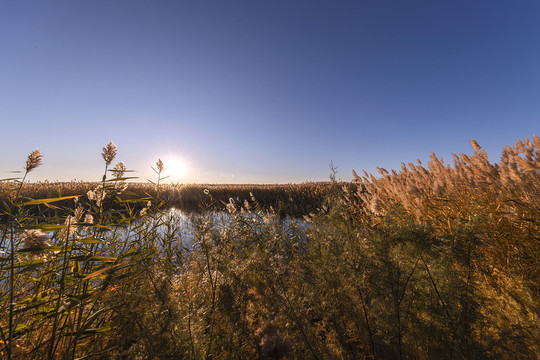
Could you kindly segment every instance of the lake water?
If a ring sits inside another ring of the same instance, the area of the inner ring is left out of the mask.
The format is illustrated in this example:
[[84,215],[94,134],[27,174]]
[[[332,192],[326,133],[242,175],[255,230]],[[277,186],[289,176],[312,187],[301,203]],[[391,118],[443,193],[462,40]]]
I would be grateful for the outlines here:
[[[273,214],[261,213],[252,213],[248,212],[232,214],[225,212],[209,212],[205,214],[190,214],[174,208],[168,210],[155,215],[148,215],[126,226],[112,227],[110,231],[106,231],[97,236],[105,240],[117,238],[123,239],[126,235],[131,241],[136,241],[143,236],[152,236],[150,235],[143,235],[142,232],[151,229],[159,234],[163,238],[170,238],[181,239],[182,246],[187,252],[192,249],[195,233],[195,221],[199,221],[202,217],[210,221],[218,231],[230,225],[234,218],[243,222],[243,224],[249,226],[254,233],[260,233],[269,229],[264,226],[270,224],[277,227],[284,233],[294,227],[303,236],[309,227],[309,224],[303,220],[290,218],[288,217],[280,219]],[[60,245],[58,239],[58,230],[53,231],[47,231],[50,241],[52,245]],[[81,238],[92,236],[94,231],[92,227],[84,229],[79,229]],[[4,241],[3,248],[0,248],[3,257],[9,253],[9,246],[7,241]],[[24,245],[17,240],[19,249]],[[20,232],[17,237],[23,236]]]

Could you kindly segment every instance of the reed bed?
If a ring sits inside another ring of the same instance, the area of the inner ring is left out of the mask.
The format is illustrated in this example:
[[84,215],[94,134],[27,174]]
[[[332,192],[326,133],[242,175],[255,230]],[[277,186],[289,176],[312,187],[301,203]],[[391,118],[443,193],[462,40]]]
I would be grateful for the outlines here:
[[[144,198],[153,199],[157,203],[162,203],[166,207],[174,207],[185,212],[202,212],[210,207],[225,210],[227,204],[232,197],[239,204],[245,200],[251,198],[251,194],[256,197],[257,201],[261,207],[267,210],[273,209],[283,216],[292,216],[297,217],[305,215],[320,209],[331,190],[332,182],[309,182],[298,184],[178,184],[159,184],[159,196],[155,184],[147,183],[126,182],[122,184],[124,190],[120,195],[123,200]],[[102,185],[97,182],[84,182],[80,181],[62,182],[50,182],[44,181],[28,183],[21,189],[21,197],[28,199],[42,199],[66,196],[82,195],[81,201],[88,202],[84,195]],[[0,203],[9,203],[8,192],[18,185],[14,182],[2,182],[0,186]],[[63,207],[75,207],[75,203],[66,201],[62,203]]]
[[[11,359],[464,359],[534,359],[540,357],[540,192],[540,139],[535,136],[505,148],[498,163],[490,163],[481,147],[473,140],[473,155],[457,154],[450,166],[433,155],[425,168],[421,163],[405,165],[398,172],[381,169],[378,177],[365,173],[350,183],[329,182],[320,190],[313,190],[314,183],[295,186],[282,199],[295,202],[316,193],[325,198],[302,222],[289,221],[265,204],[263,187],[192,186],[169,188],[160,184],[164,164],[157,161],[155,184],[136,184],[140,192],[125,186],[121,166],[110,167],[117,150],[111,142],[102,151],[105,167],[102,183],[70,184],[77,191],[39,190],[39,185],[26,183],[27,176],[41,161],[41,153],[31,152],[22,179],[4,182],[0,251],[0,357]],[[181,199],[201,202],[200,211],[190,215],[193,236],[188,240],[168,201]]]

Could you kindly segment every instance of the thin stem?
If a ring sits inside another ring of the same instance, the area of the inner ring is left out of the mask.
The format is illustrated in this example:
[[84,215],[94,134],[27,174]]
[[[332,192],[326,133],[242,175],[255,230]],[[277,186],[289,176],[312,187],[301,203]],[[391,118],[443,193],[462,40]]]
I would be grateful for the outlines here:
[[58,323],[58,314],[62,297],[65,289],[65,278],[67,270],[68,257],[69,234],[71,223],[72,222],[68,222],[65,245],[62,250],[64,253],[60,283],[60,287],[58,296],[55,308],[55,315],[52,329],[51,342],[49,349],[48,359],[53,359],[54,357],[55,344],[54,340]]
[[[9,325],[8,344],[6,348],[8,355],[8,359],[12,360],[11,359],[12,350],[13,330],[13,323],[14,301],[14,281],[15,283],[14,275],[15,271],[14,268],[15,249],[14,242],[14,221],[17,219],[13,213],[14,209],[12,207],[12,212],[10,220],[10,289],[9,312]],[[16,193],[13,204],[17,205],[17,203],[20,193],[28,172],[28,169],[24,175],[22,180]]]

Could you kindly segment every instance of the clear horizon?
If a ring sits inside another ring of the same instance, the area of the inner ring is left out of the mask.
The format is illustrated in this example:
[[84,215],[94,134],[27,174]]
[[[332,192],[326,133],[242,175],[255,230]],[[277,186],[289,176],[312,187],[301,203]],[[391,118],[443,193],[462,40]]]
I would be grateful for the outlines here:
[[352,170],[376,172],[376,167],[399,170],[401,162],[427,162],[431,151],[451,163],[451,153],[473,153],[468,139],[473,138],[487,151],[491,162],[497,162],[504,145],[540,133],[540,67],[539,28],[540,2],[476,1],[435,2],[419,1],[276,1],[256,2],[244,0],[226,2],[114,1],[71,2],[66,1],[0,1],[0,68],[0,113],[2,136],[0,147],[0,179],[13,176],[10,171],[23,169],[28,154],[37,147],[43,152],[43,164],[29,174],[28,181],[100,181],[105,166],[100,151],[111,139],[119,148],[113,165],[122,160],[141,183],[156,177],[151,168],[160,157],[168,170],[177,173],[166,182],[221,184],[246,183],[293,183],[328,180],[330,161],[338,166],[338,179],[351,180]]

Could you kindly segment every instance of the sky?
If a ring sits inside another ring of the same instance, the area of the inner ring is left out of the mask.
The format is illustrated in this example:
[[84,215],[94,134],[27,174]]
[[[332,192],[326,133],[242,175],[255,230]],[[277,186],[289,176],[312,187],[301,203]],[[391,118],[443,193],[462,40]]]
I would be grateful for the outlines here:
[[536,0],[507,1],[355,0],[151,0],[17,0],[0,0],[0,179],[14,176],[10,171],[23,169],[28,154],[38,147],[43,153],[43,164],[28,175],[30,181],[100,180],[105,166],[100,149],[112,140],[119,148],[115,163],[122,160],[140,181],[156,180],[151,167],[161,158],[173,183],[293,183],[328,180],[331,160],[338,168],[337,179],[352,180],[352,170],[376,172],[376,166],[397,170],[403,162],[428,161],[431,151],[451,163],[451,153],[473,153],[469,140],[473,137],[487,152],[491,161],[497,163],[503,146],[540,132],[540,3]]

